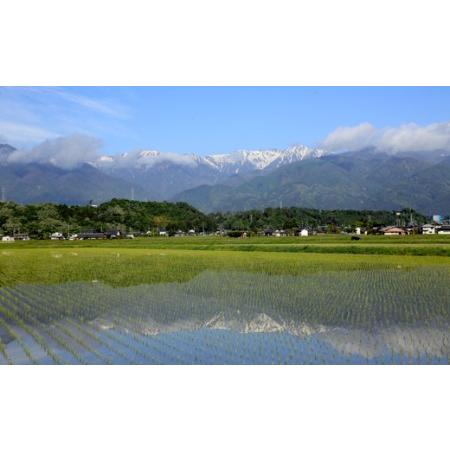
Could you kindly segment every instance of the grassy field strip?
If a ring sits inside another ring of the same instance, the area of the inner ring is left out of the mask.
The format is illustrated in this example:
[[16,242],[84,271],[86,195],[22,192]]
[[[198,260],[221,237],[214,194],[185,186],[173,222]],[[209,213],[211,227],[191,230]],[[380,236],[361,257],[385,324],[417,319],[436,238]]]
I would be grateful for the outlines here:
[[[36,240],[25,242],[15,242],[13,247],[18,249],[31,248],[67,248],[72,249],[94,247],[100,247],[113,249],[124,248],[171,248],[187,246],[231,245],[266,244],[322,244],[337,244],[354,243],[349,235],[311,235],[307,237],[290,236],[278,237],[249,237],[242,239],[212,236],[202,236],[175,238],[160,237],[144,238],[137,238],[133,240],[117,240],[95,241],[90,240],[78,241],[66,241]],[[393,245],[438,244],[450,244],[450,236],[444,235],[420,235],[398,236],[364,235],[360,235],[358,244],[374,244]],[[8,250],[12,247],[5,244],[4,248]]]
[[204,246],[185,248],[182,250],[202,251],[222,251],[253,252],[275,252],[298,253],[352,254],[371,255],[401,255],[424,256],[435,256],[450,257],[450,246],[445,245],[440,247],[430,246],[413,246],[399,245],[397,246],[371,245],[319,244],[300,244],[296,245],[290,244],[283,245],[269,244],[251,244],[247,245],[241,244],[240,245]]
[[[165,256],[159,256],[158,252],[146,250],[143,255],[141,250],[124,252],[121,258],[111,258],[103,252],[97,252],[92,249],[86,249],[76,257],[64,254],[58,259],[47,256],[27,254],[6,262],[5,276],[2,280],[3,285],[13,285],[20,283],[54,283],[79,280],[92,281],[94,278],[115,286],[176,281],[187,281],[196,276],[203,270],[230,270],[252,272],[265,272],[269,275],[280,274],[302,275],[306,272],[353,270],[376,270],[401,267],[405,269],[424,266],[439,266],[450,267],[450,258],[420,256],[348,255],[308,254],[248,252],[188,252],[169,250],[165,251]],[[87,317],[92,311],[92,305],[80,298],[86,309]],[[49,269],[41,273],[34,268],[45,266]],[[24,271],[28,264],[29,268]]]

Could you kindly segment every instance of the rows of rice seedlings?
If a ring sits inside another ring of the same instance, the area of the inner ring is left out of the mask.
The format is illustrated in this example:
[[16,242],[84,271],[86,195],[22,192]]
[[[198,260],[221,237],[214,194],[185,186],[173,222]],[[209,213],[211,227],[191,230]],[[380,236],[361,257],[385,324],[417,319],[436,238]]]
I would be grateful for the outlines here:
[[[48,348],[44,339],[29,326],[22,319],[14,310],[7,307],[11,305],[5,305],[5,299],[0,295],[0,324],[13,339],[13,340],[19,344],[27,358],[29,363],[35,364],[36,361],[27,345],[25,344],[21,335],[14,327],[14,325],[25,333],[32,336],[37,343],[42,343],[42,347]],[[57,358],[53,362],[58,363]]]
[[[42,330],[41,323],[31,314],[30,307],[18,298],[2,289],[0,292],[0,312],[6,319],[11,321],[25,333],[31,336],[38,345],[43,348],[46,353],[56,365],[61,363],[61,359],[51,347],[51,341],[55,342],[67,350],[71,353],[70,349],[57,337],[51,331],[47,333]],[[25,353],[29,356],[31,363],[35,361],[29,350],[24,348]],[[81,362],[76,355],[74,355],[76,361]]]
[[[66,323],[60,326],[63,328],[69,326],[77,328],[79,332],[83,334],[96,343],[97,347],[105,347],[112,356],[118,357],[125,363],[132,363],[138,360],[145,360],[149,359],[148,355],[134,345],[129,343],[129,336],[122,336],[114,330],[95,330],[92,326],[79,323],[78,320],[84,320],[85,315],[81,309],[81,315],[75,320],[68,318],[63,319]],[[62,310],[66,301],[72,299],[67,297],[69,292],[62,292],[59,288],[56,293],[52,291],[39,292],[38,298],[43,299],[50,309],[53,305],[55,310]],[[91,305],[97,305],[91,295],[84,295],[83,299],[89,301]],[[90,348],[89,351],[99,356],[96,350]],[[60,316],[61,321],[64,316]],[[69,293],[73,295],[73,291]]]
[[[5,343],[3,341],[1,335],[0,338],[0,352],[4,361],[3,364],[5,361],[8,365],[13,363],[11,358],[7,351]],[[13,339],[17,339],[17,337],[14,332],[10,328],[8,324],[0,317],[0,329],[3,329],[5,334],[6,334]],[[1,315],[1,311],[0,309],[0,313]]]
[[[135,351],[138,357],[142,358],[146,361],[154,361],[155,357],[155,352],[161,354],[158,356],[162,359],[157,359],[158,362],[168,358],[173,360],[178,363],[182,363],[185,359],[183,354],[175,347],[166,341],[165,344],[166,350],[162,349],[160,344],[154,342],[154,340],[149,340],[133,331],[135,328],[135,323],[130,322],[129,316],[121,311],[119,311],[109,318],[110,322],[115,325],[113,333],[111,330],[104,330],[102,333],[106,334],[111,337],[114,337],[119,344],[124,344],[124,339],[127,341],[134,340],[133,346],[129,346],[129,351],[132,355]],[[84,294],[86,297],[90,297],[92,302],[98,301],[98,296],[91,295],[97,290],[90,290]],[[137,350],[138,345],[146,347],[142,351]],[[129,296],[125,302],[130,303],[130,298]],[[119,336],[122,334],[126,334],[126,336]],[[172,359],[171,355],[175,355]]]
[[[34,332],[38,331],[43,336],[47,335],[51,341],[66,352],[66,358],[68,355],[68,361],[83,364],[87,362],[84,358],[80,356],[79,351],[76,351],[71,343],[71,336],[68,337],[66,333],[62,330],[55,321],[51,326],[43,328],[36,316],[37,315],[36,311],[37,309],[34,304],[24,300],[24,298],[19,294],[3,290],[2,294],[4,298],[9,299],[11,303],[19,300],[21,305],[26,311],[26,319],[31,325]],[[47,351],[55,358],[59,358],[50,350],[47,345]]]
[[[170,351],[161,351],[153,342],[146,339],[141,335],[134,332],[134,323],[130,322],[128,316],[123,314],[120,310],[113,314],[109,314],[108,318],[114,326],[114,330],[106,329],[100,331],[104,338],[113,340],[115,345],[123,346],[126,350],[128,358],[133,358],[129,361],[133,362],[162,363],[169,355]],[[93,304],[98,300],[97,290],[90,289],[85,293],[85,297],[90,299]],[[107,296],[111,306],[117,304],[117,301],[111,301],[112,296]],[[176,359],[182,357],[177,357],[174,362],[181,362]],[[161,355],[155,355],[155,351]]]
[[[76,330],[71,329],[70,324],[76,324],[68,318],[62,318],[64,322],[55,321],[52,325],[64,340],[73,341],[81,348],[83,352],[94,355],[97,360],[101,363],[110,364],[111,360],[107,358],[96,350],[94,345],[88,343],[91,336],[82,329],[75,326]],[[46,314],[46,310],[41,300],[43,297],[35,294],[33,287],[29,288],[25,294],[19,289],[15,290],[16,295],[20,296],[21,300],[25,303],[37,314],[43,313]],[[59,299],[49,296],[53,305],[60,303]],[[81,337],[77,332],[81,332]],[[6,287],[4,290],[9,291]]]
[[[126,363],[132,363],[138,361],[142,361],[150,363],[160,362],[159,360],[155,360],[154,355],[148,352],[146,348],[142,349],[142,345],[149,348],[149,342],[136,334],[125,332],[123,327],[119,326],[113,330],[109,330],[107,329],[95,334],[84,327],[83,331],[92,337],[94,336],[100,345],[105,345],[115,353],[124,358]],[[113,324],[118,325],[120,319],[114,317]],[[46,295],[45,298],[55,298],[55,295],[50,293]],[[86,295],[85,298],[89,298],[93,303],[96,300],[90,295]],[[79,327],[81,326],[74,321],[69,321],[74,325]],[[123,346],[126,352],[118,350]],[[112,344],[108,344],[108,340],[112,340]],[[67,292],[63,295],[67,296]],[[44,297],[41,292],[41,297]]]
[[[26,295],[32,300],[41,304],[41,311],[45,317],[48,317],[47,311],[52,310],[53,312],[58,311],[58,320],[53,324],[82,347],[88,354],[91,353],[102,363],[110,364],[114,358],[118,357],[125,363],[131,363],[134,361],[129,358],[125,352],[120,350],[120,342],[112,336],[108,339],[101,335],[90,327],[84,326],[76,320],[69,317],[60,312],[65,310],[65,305],[73,301],[73,291],[70,298],[64,298],[60,296],[53,290],[43,290],[35,286],[29,286],[26,291]],[[113,354],[108,357],[106,357],[95,348],[106,348],[108,353]],[[73,313],[73,307],[69,310]],[[87,341],[91,342],[90,346]],[[111,344],[110,340],[114,341]]]
[[[205,272],[188,283],[170,283],[113,289],[100,283],[72,283],[56,286],[17,286],[13,289],[3,288],[0,292],[3,309],[7,305],[9,316],[2,315],[6,327],[27,325],[26,333],[47,334],[66,350],[79,356],[78,362],[89,362],[86,355],[94,355],[97,362],[180,363],[252,363],[394,363],[446,363],[449,356],[449,272],[447,267],[415,270],[391,270],[310,273],[300,276],[268,276],[264,274],[233,272]],[[240,333],[248,333],[246,338],[236,334],[241,346],[237,348],[232,338],[214,338],[203,329],[222,327]],[[101,329],[102,319],[112,326]]]

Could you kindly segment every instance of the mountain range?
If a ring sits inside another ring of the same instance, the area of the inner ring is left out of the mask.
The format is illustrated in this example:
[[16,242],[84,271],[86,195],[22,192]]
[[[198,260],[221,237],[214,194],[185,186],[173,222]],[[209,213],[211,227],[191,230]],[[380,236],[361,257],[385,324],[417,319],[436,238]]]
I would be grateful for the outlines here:
[[450,151],[438,149],[433,152],[403,152],[395,154],[384,153],[372,148],[343,153],[327,153],[321,150],[298,145],[282,150],[242,150],[227,154],[204,156],[189,154],[184,155],[147,150],[139,150],[112,156],[104,155],[69,168],[56,166],[51,162],[18,159],[14,156],[18,150],[7,144],[0,144],[0,184],[5,198],[24,203],[35,203],[48,201],[71,204],[106,201],[114,197],[147,200],[185,201],[205,212],[237,210],[284,206],[298,206],[325,209],[398,209],[410,207],[427,214],[434,212],[450,214]]

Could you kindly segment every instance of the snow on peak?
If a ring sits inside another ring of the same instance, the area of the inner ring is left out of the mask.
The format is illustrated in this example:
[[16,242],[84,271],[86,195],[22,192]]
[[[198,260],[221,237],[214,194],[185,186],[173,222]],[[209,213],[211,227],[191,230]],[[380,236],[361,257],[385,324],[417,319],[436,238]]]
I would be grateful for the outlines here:
[[161,152],[154,150],[149,150],[139,149],[116,156],[102,156],[97,161],[98,165],[114,163],[117,167],[140,168],[150,167],[162,163],[167,163],[195,167],[202,165],[206,165],[220,173],[226,173],[230,174],[256,170],[259,171],[269,168],[273,168],[299,161],[308,158],[321,157],[324,153],[322,150],[314,149],[301,145],[294,145],[284,150],[273,149],[265,150],[238,150],[230,153],[201,156],[194,154],[181,154],[169,152]]
[[323,156],[324,152],[320,150],[311,148],[301,145],[295,145],[283,150],[240,150],[227,154],[210,155],[205,157],[208,162],[221,170],[231,166],[236,173],[242,167],[250,168],[254,170],[262,170],[268,167],[276,167],[305,159],[306,158],[319,157]]
[[105,155],[101,156],[98,160],[100,162],[102,162],[109,163],[114,161],[114,158],[112,156]]

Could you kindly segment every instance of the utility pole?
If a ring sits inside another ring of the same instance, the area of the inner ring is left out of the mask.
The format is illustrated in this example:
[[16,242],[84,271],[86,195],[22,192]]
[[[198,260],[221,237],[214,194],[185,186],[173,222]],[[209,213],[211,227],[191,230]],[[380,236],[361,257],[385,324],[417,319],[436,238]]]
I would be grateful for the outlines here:
[[131,190],[131,200],[134,201],[135,193],[134,187],[132,187]]
[[1,188],[1,202],[5,202],[6,201],[5,188],[3,185]]

